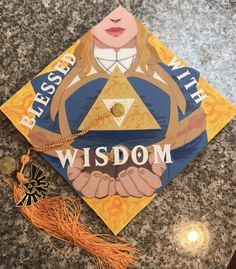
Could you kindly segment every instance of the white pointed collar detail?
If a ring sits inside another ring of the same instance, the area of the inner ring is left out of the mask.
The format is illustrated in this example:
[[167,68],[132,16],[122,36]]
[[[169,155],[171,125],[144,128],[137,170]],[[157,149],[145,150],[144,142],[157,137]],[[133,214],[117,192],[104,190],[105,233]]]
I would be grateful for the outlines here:
[[120,49],[117,53],[114,49],[105,49],[97,48],[95,47],[94,51],[94,55],[98,63],[103,69],[109,73],[112,73],[114,69],[118,66],[123,73],[128,70],[134,61],[136,56],[137,52],[136,48],[124,48]]

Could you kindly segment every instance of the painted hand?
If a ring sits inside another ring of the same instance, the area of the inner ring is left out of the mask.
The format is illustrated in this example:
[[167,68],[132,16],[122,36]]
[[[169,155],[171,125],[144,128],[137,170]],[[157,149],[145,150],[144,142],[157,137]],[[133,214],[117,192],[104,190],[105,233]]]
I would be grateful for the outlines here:
[[161,175],[165,172],[166,168],[166,164],[161,160],[159,156],[158,157],[158,163],[154,163],[154,153],[149,153],[149,156],[148,161],[151,166],[152,170],[153,173],[158,176],[163,176]]
[[94,171],[91,173],[87,172],[83,172],[83,167],[84,163],[82,157],[78,157],[74,162],[73,166],[68,166],[67,173],[68,179],[72,181],[72,184],[75,189],[76,190],[82,193],[85,197],[90,198],[102,198],[109,195],[114,195],[116,191],[115,188],[115,180],[107,174],[99,171]]
[[159,163],[154,163],[154,154],[150,152],[148,160],[152,171],[148,169],[143,167],[139,168],[132,166],[124,170],[119,173],[115,183],[116,190],[119,195],[126,197],[131,196],[135,197],[150,196],[154,194],[155,190],[162,186],[162,182],[160,177],[166,169],[166,165],[159,159]]

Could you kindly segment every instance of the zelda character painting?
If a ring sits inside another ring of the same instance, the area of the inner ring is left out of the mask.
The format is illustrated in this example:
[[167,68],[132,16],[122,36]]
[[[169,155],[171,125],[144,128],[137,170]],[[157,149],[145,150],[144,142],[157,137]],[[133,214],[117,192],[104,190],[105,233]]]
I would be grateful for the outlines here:
[[[40,153],[73,188],[95,211],[116,235],[139,212],[167,186],[199,153],[215,135],[235,115],[235,107],[211,87],[200,75],[198,71],[190,67],[170,50],[127,10],[120,6],[113,11],[84,35],[22,88],[19,92],[0,108],[11,120],[17,128],[28,140],[34,149]],[[32,194],[32,184],[23,187],[28,190],[27,200]],[[222,113],[219,118],[219,107],[228,113]],[[40,191],[41,183],[34,181]],[[19,110],[13,109],[16,103]],[[47,191],[43,189],[43,197]]]
[[164,188],[198,153],[207,143],[206,121],[204,111],[201,107],[201,102],[208,96],[203,92],[197,90],[199,72],[191,68],[182,66],[174,57],[168,65],[163,63],[156,49],[149,41],[152,35],[148,29],[138,21],[126,9],[119,7],[82,37],[73,54],[68,54],[64,56],[56,67],[54,72],[41,74],[32,80],[32,85],[37,97],[34,101],[30,112],[35,114],[35,120],[30,123],[27,118],[23,118],[22,123],[30,126],[29,138],[32,143],[38,146],[47,144],[82,130],[98,116],[110,111],[111,116],[101,122],[82,137],[70,143],[70,149],[66,151],[60,150],[44,153],[46,158],[67,180],[81,194],[88,198],[96,197],[101,198],[112,195],[141,197],[150,196]]
[[[154,199],[159,199],[147,214],[153,214],[155,221],[145,220],[138,220],[137,231],[141,234],[142,246],[162,260],[164,266],[171,261],[170,266],[175,267],[175,261],[182,258],[172,259],[173,254],[178,248],[184,256],[191,260],[191,269],[199,266],[197,252],[191,257],[181,250],[188,240],[191,247],[195,251],[199,245],[207,247],[211,240],[207,227],[194,222],[175,228],[175,222],[184,222],[186,217],[198,215],[198,219],[208,218],[206,208],[210,208],[215,195],[215,189],[220,190],[225,181],[216,178],[207,179],[215,182],[208,193],[202,193],[207,180],[198,175],[194,186],[190,191],[188,178],[184,179],[181,171],[197,157],[201,151],[211,140],[236,114],[236,107],[209,85],[196,69],[191,67],[168,48],[142,23],[120,5],[93,27],[47,66],[0,107],[1,110],[28,141],[28,149],[20,147],[14,153],[19,153],[19,161],[7,155],[0,160],[0,170],[11,178],[7,185],[12,194],[12,200],[4,207],[4,216],[15,216],[19,212],[45,236],[45,240],[64,258],[60,264],[51,251],[48,256],[41,250],[43,259],[38,259],[38,247],[34,255],[28,257],[29,252],[24,238],[26,229],[20,234],[18,230],[25,226],[18,219],[9,225],[8,219],[3,222],[4,231],[9,230],[14,234],[9,239],[15,238],[20,249],[26,246],[26,252],[18,252],[19,262],[6,255],[6,249],[12,257],[12,251],[9,246],[2,246],[7,268],[12,265],[22,267],[22,257],[25,256],[26,268],[46,267],[51,261],[53,268],[61,265],[69,268],[91,268],[89,263],[77,262],[83,255],[78,250],[77,246],[88,252],[94,260],[98,269],[118,269],[137,268],[135,264],[140,251],[136,245],[116,236],[141,211]],[[85,201],[103,221],[113,234],[93,232],[84,220],[80,221],[81,207],[80,200]],[[76,12],[62,14],[63,20],[73,22],[79,18]],[[60,188],[54,176],[45,169],[48,164],[59,174]],[[141,268],[160,268],[152,257],[150,267],[145,258]],[[6,35],[17,47],[19,42],[15,40],[15,33],[7,30]],[[218,209],[219,202],[227,204],[231,196],[227,200],[217,199],[211,211]],[[57,246],[57,238],[66,243],[62,251]],[[180,244],[172,249],[171,244],[173,235]],[[46,6],[44,10],[50,12],[53,4],[43,1]],[[14,70],[8,59],[3,66]],[[41,156],[45,159],[35,161],[33,153]],[[11,45],[4,47],[4,57],[8,57],[7,51]],[[217,224],[218,216],[228,211],[219,211],[215,216]],[[10,202],[16,209],[9,214]],[[7,19],[12,20],[13,13],[7,13]],[[216,196],[225,196],[223,188]],[[9,151],[16,149],[18,144],[13,144]],[[18,52],[25,52],[24,43]],[[167,248],[158,248],[162,241]],[[204,172],[208,173],[209,166],[204,166]],[[177,194],[181,205],[176,206]],[[70,262],[75,254],[76,264]],[[26,16],[18,21],[23,24]],[[37,62],[39,57],[35,52],[34,56]],[[200,199],[206,199],[205,203],[199,203]],[[47,14],[42,19],[50,20]],[[179,184],[173,184],[174,177]],[[27,3],[32,10],[34,5]],[[213,193],[207,201],[206,196]],[[188,201],[182,206],[183,199]],[[210,206],[202,209],[206,203]],[[68,247],[67,243],[71,244],[74,248]],[[13,141],[12,137],[5,141]],[[41,244],[42,240],[34,240]],[[167,257],[159,256],[159,252]],[[232,188],[229,181],[228,189]],[[222,229],[215,234],[221,234]],[[158,244],[154,240],[156,235]]]

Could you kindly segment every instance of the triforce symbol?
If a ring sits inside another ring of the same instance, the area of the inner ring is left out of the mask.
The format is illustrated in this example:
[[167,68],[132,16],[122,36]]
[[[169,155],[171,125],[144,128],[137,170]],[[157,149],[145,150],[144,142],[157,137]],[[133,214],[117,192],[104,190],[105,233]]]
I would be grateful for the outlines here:
[[118,126],[120,127],[122,123],[126,117],[130,108],[132,105],[135,99],[134,98],[131,98],[127,99],[103,99],[103,101],[107,109],[110,111],[113,106],[118,103],[123,105],[125,110],[123,115],[121,117],[117,117],[113,116],[114,119]]

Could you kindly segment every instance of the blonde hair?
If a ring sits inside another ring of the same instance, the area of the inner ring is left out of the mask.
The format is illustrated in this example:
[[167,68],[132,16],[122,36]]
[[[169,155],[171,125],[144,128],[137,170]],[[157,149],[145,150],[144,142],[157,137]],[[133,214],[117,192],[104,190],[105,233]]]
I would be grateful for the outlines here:
[[[136,45],[137,51],[139,58],[139,65],[141,69],[145,74],[150,75],[150,70],[146,67],[151,64],[161,63],[161,60],[156,50],[148,41],[152,34],[144,25],[137,21],[137,25],[138,31],[136,37]],[[81,78],[86,76],[89,72],[91,70],[92,64],[94,45],[94,38],[90,30],[81,38],[81,42],[79,44],[75,49],[74,54],[76,56],[77,64],[80,70],[80,74],[79,74]]]
[[[184,115],[185,114],[186,106],[186,101],[184,96],[181,90],[170,74],[163,69],[160,65],[162,62],[155,47],[152,46],[148,40],[153,35],[144,25],[137,21],[137,29],[138,29],[136,37],[137,59],[138,65],[145,75],[152,78],[155,71],[166,83],[159,83],[158,87],[169,95],[171,99],[172,104],[172,108],[175,112],[175,117],[177,120],[177,106]],[[92,67],[96,63],[93,52],[94,52],[94,38],[90,30],[82,37],[79,44],[75,49],[74,54],[76,58],[76,62],[74,67],[64,79],[56,91],[51,104],[51,117],[53,121],[55,119],[56,115],[59,111],[59,104],[66,101],[69,96],[68,93],[70,93],[70,95],[77,90],[76,85],[69,86],[75,77],[79,75],[80,79],[85,81],[87,80],[86,76],[90,71]],[[67,96],[63,96],[66,88]],[[132,66],[129,68],[132,69]],[[176,106],[176,109],[173,107]]]

